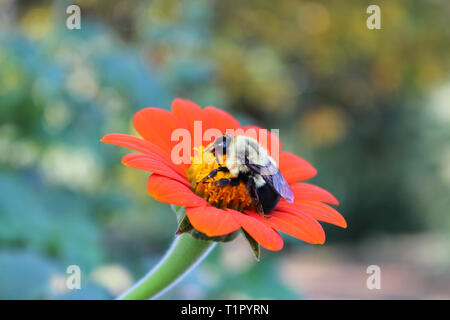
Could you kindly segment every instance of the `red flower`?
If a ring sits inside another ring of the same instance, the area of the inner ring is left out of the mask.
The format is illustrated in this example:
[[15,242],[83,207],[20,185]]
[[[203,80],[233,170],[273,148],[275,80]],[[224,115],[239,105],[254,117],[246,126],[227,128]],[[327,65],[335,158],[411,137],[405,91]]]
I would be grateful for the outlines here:
[[[172,148],[179,142],[170,140],[174,129],[184,128],[190,131],[192,138],[191,144],[194,150],[194,121],[201,121],[203,131],[212,128],[218,128],[222,134],[228,129],[246,129],[250,127],[241,127],[238,121],[228,113],[214,107],[201,108],[191,101],[175,99],[172,104],[172,112],[157,108],[146,108],[139,111],[133,117],[134,127],[143,139],[124,134],[110,134],[103,137],[102,142],[119,145],[140,152],[125,155],[121,161],[127,166],[152,172],[147,184],[148,193],[159,201],[185,207],[188,220],[194,228],[210,237],[226,235],[242,228],[263,247],[270,250],[280,250],[283,246],[283,241],[277,230],[312,244],[322,244],[325,240],[325,233],[318,220],[346,228],[346,221],[336,210],[324,203],[339,205],[335,197],[324,189],[311,184],[300,182],[316,175],[317,171],[305,160],[291,153],[279,151],[279,170],[290,185],[294,194],[294,203],[288,203],[282,200],[273,211],[267,214],[271,218],[266,218],[255,212],[251,207],[248,193],[243,185],[223,187],[220,191],[213,183],[197,184],[198,181],[214,168],[215,163],[208,165],[203,164],[175,164],[171,159]],[[266,130],[258,128],[259,134],[266,133],[269,139],[267,145],[271,146],[271,139],[279,139]],[[203,146],[196,146],[197,156],[203,154],[197,150],[206,146],[212,141],[202,141]],[[218,173],[217,179],[222,178],[229,173]]]

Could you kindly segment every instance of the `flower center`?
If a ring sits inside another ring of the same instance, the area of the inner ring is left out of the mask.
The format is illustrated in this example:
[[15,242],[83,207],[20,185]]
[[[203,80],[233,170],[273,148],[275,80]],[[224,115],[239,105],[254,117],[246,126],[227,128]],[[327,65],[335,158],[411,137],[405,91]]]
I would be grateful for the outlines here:
[[[203,147],[194,148],[194,155],[192,158],[192,164],[188,170],[188,179],[192,185],[195,193],[199,196],[204,198],[212,205],[219,208],[229,208],[241,211],[252,206],[252,202],[245,184],[241,182],[236,186],[229,185],[224,187],[215,186],[215,182],[221,179],[230,178],[234,177],[228,172],[218,172],[216,176],[203,182],[199,182],[213,170],[218,168],[219,166],[213,154],[209,153],[204,153],[204,147]],[[219,161],[223,164],[225,159],[225,154],[223,157],[219,157]]]

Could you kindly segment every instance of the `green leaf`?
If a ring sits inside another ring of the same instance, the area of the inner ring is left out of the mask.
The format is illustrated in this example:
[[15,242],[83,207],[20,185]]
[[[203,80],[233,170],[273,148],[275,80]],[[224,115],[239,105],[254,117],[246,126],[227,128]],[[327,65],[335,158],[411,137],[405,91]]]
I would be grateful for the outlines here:
[[178,228],[176,232],[176,235],[179,235],[184,233],[189,232],[194,229],[190,222],[186,215],[185,215],[183,219],[181,221],[178,226]]
[[260,259],[260,247],[259,243],[254,240],[245,230],[241,228],[241,230],[245,238],[248,242],[251,248],[256,260],[259,261]]
[[185,217],[186,216],[185,207],[175,205],[171,204],[171,208],[174,213],[176,214],[177,222],[180,224]]

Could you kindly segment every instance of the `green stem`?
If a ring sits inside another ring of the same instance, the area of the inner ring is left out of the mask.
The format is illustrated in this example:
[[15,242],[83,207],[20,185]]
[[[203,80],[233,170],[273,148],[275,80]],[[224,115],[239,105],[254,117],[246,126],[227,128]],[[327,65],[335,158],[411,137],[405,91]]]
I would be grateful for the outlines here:
[[172,245],[158,265],[157,265],[143,278],[125,293],[121,295],[118,299],[129,300],[134,300],[155,298],[173,285],[203,260],[214,247],[215,242],[195,239],[190,234],[182,234],[175,239]]

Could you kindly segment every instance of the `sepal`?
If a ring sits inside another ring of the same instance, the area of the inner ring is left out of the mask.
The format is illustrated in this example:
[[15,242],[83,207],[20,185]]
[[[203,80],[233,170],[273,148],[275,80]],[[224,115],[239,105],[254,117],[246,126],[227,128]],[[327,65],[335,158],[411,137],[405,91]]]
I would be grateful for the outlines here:
[[241,230],[243,234],[245,239],[247,240],[256,260],[259,261],[260,261],[260,244],[249,235],[245,230],[241,228]]

